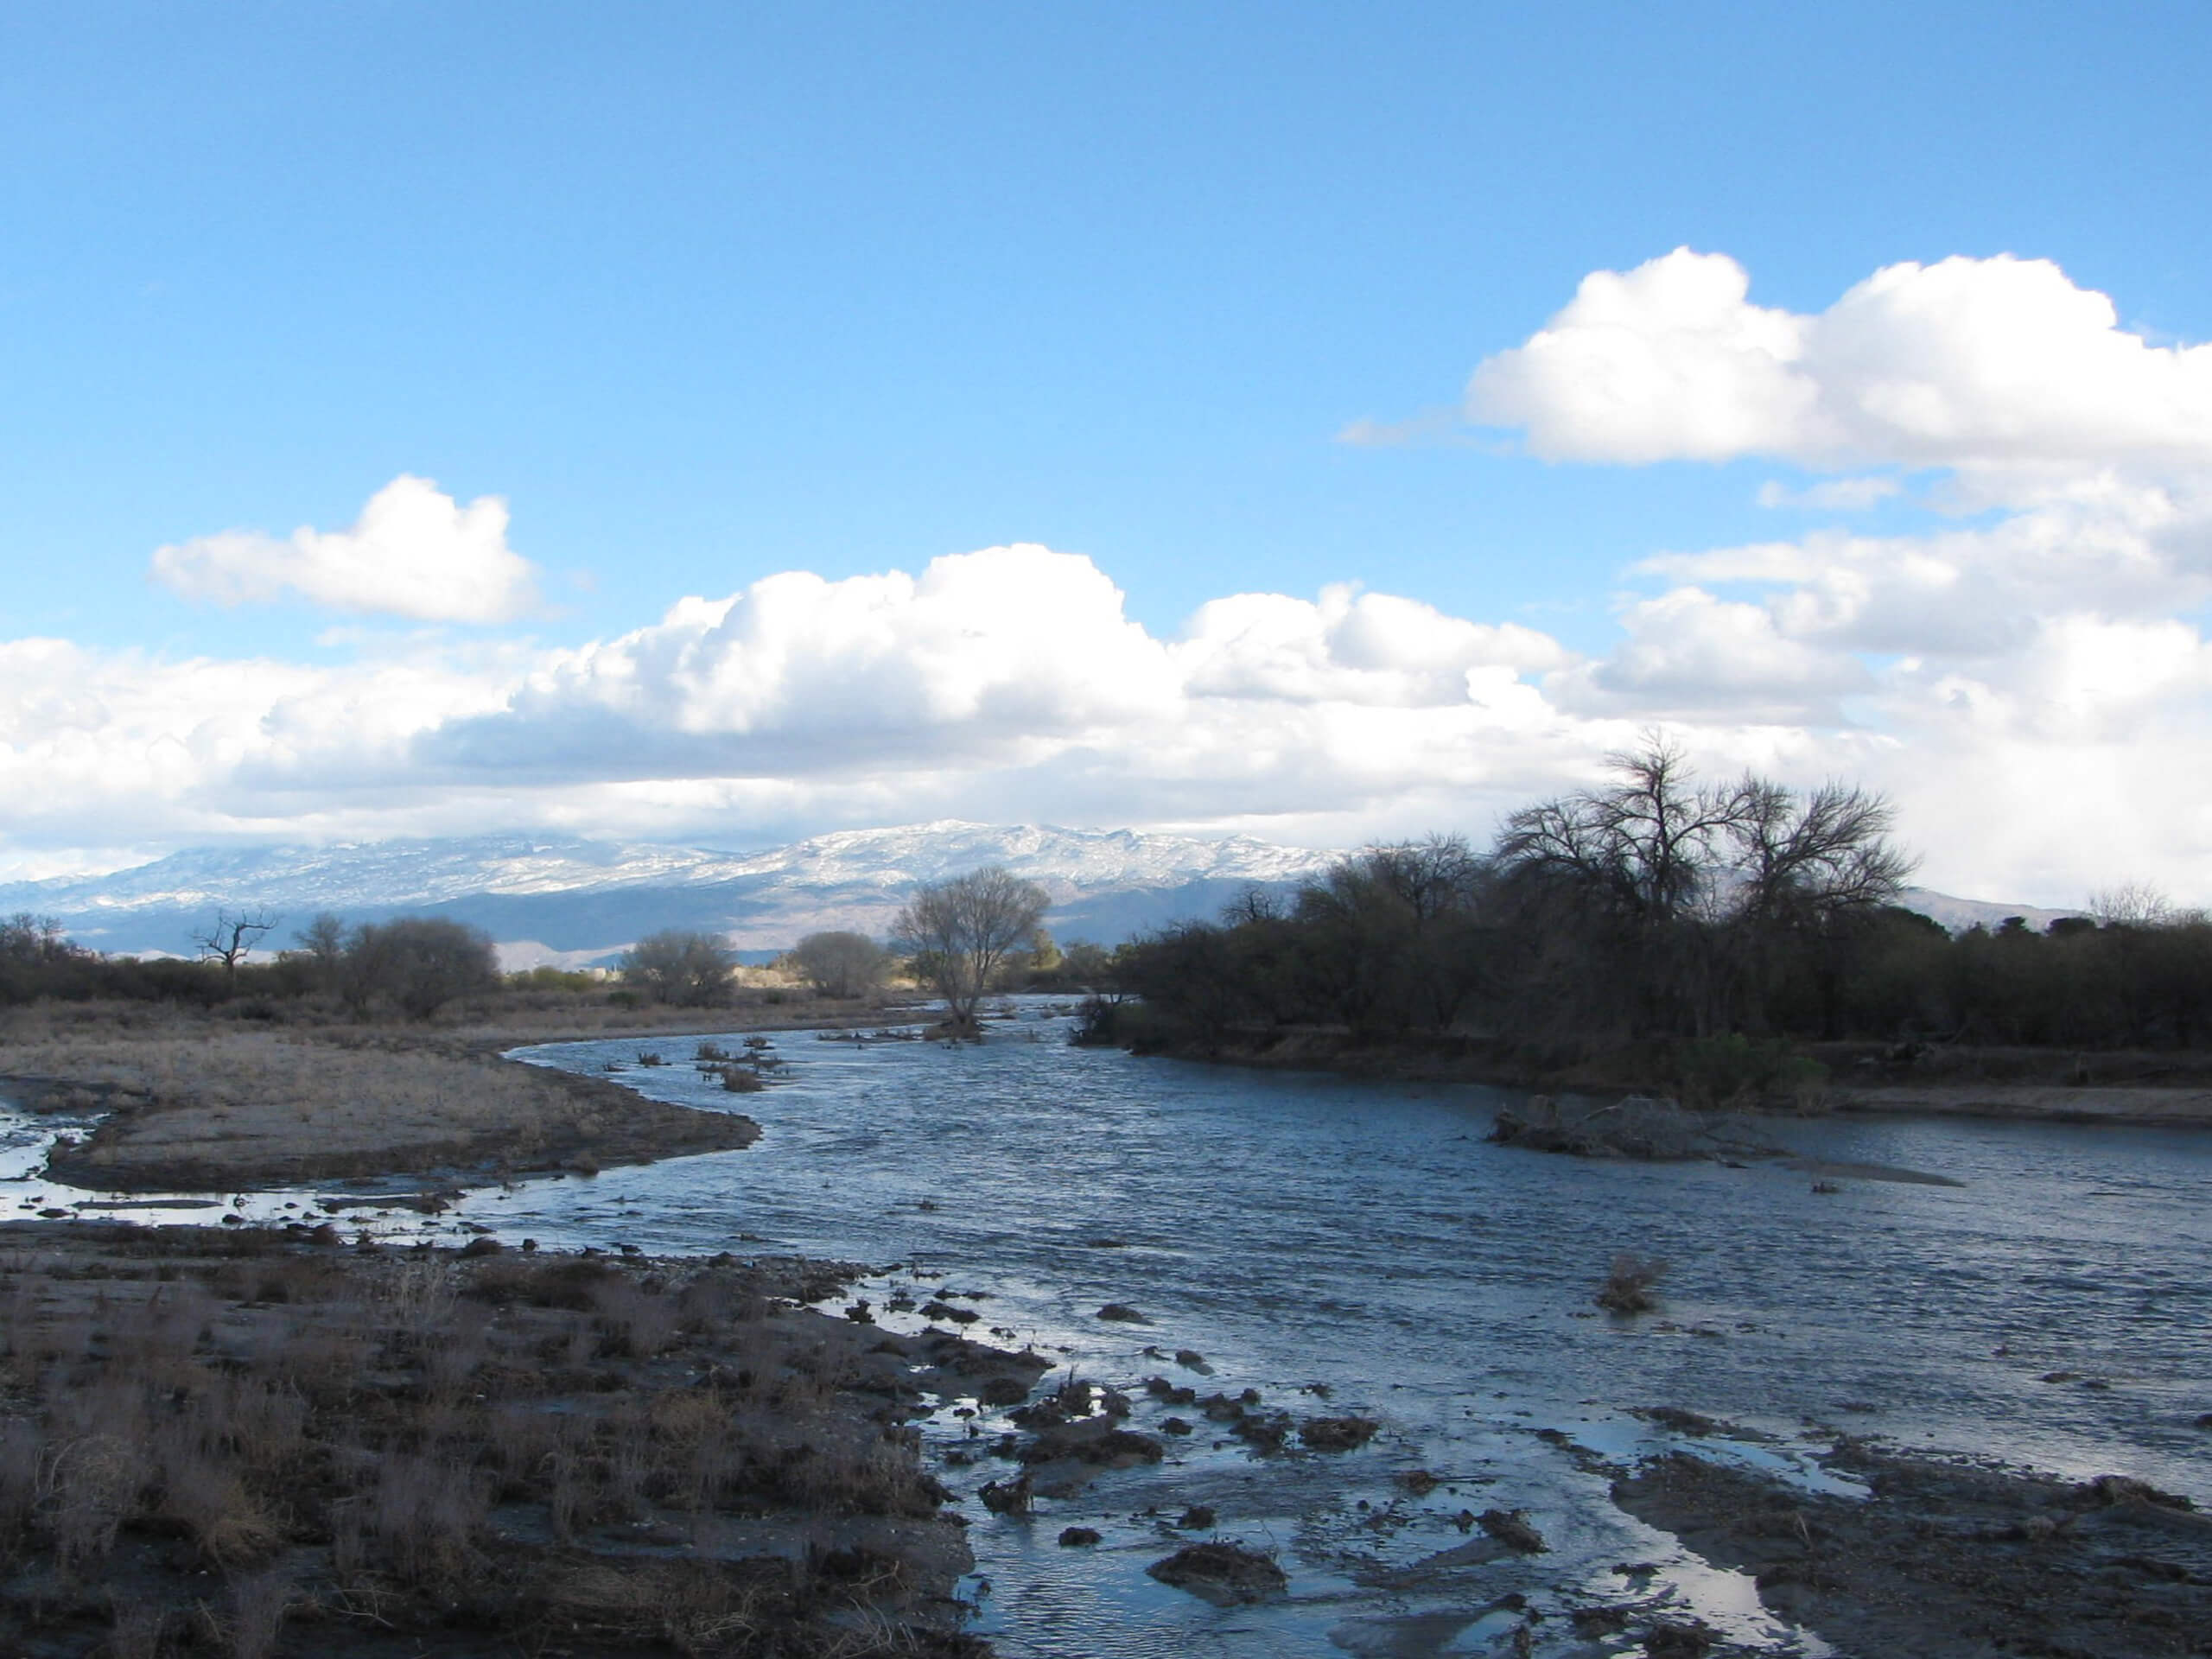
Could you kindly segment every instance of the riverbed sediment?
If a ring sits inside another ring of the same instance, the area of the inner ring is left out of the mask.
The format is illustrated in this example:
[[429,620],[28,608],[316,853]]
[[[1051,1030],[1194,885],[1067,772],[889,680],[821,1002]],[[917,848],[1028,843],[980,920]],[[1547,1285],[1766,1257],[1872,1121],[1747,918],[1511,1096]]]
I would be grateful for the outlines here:
[[1678,1451],[1615,1481],[1612,1497],[1627,1512],[1675,1535],[1714,1565],[1752,1573],[1765,1605],[1852,1655],[1912,1655],[1916,1659],[1982,1659],[1993,1654],[2097,1655],[2099,1659],[2162,1659],[2212,1652],[2212,1521],[2182,1497],[2114,1474],[2076,1481],[1887,1452],[1846,1441],[1827,1459],[1827,1467],[1859,1477],[1870,1489],[1865,1498],[1813,1493],[1741,1467]]

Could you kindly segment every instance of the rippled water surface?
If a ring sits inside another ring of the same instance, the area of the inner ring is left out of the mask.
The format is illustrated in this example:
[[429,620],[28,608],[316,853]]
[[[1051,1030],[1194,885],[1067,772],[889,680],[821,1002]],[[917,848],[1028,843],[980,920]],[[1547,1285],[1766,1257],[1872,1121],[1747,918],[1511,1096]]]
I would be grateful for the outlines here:
[[[671,1064],[641,1069],[636,1039],[549,1046],[518,1057],[619,1078],[653,1097],[751,1114],[766,1131],[754,1148],[474,1193],[441,1225],[493,1225],[504,1237],[678,1252],[791,1250],[873,1263],[872,1298],[899,1284],[975,1293],[982,1322],[1055,1350],[1084,1377],[1128,1387],[1150,1376],[1262,1396],[1300,1415],[1356,1411],[1385,1426],[1364,1451],[1259,1459],[1198,1428],[1158,1468],[1116,1473],[1025,1518],[990,1516],[969,1498],[983,1629],[1011,1656],[1491,1653],[1523,1621],[1499,1599],[1518,1592],[1541,1611],[1662,1594],[1774,1653],[1825,1651],[1764,1615],[1747,1580],[1708,1568],[1610,1505],[1605,1467],[1666,1442],[1634,1409],[1673,1405],[1767,1431],[1775,1440],[1729,1452],[1821,1480],[1808,1456],[1839,1430],[2085,1475],[2118,1469],[2212,1503],[2212,1439],[2192,1421],[2212,1408],[2212,1138],[2175,1133],[1934,1121],[1761,1123],[1755,1133],[1820,1158],[1905,1166],[1963,1182],[1950,1187],[1847,1179],[1834,1195],[1773,1163],[1652,1165],[1557,1158],[1484,1143],[1500,1092],[1208,1068],[1067,1046],[1064,1021],[1033,1007],[979,1046],[777,1037],[790,1081],[737,1098],[689,1065],[693,1039],[655,1041]],[[1221,1534],[1280,1552],[1292,1593],[1280,1605],[1221,1610],[1147,1580],[1142,1570],[1183,1540],[1166,1527],[1193,1501],[1217,1508]],[[1630,1322],[1599,1314],[1590,1295],[1619,1250],[1666,1258],[1662,1311]],[[1547,1554],[1468,1561],[1464,1511],[1521,1508],[1553,1546]],[[1536,1652],[1591,1653],[1557,1616],[1533,1627]],[[963,1497],[1012,1466],[988,1459],[944,1471]],[[939,1453],[980,1444],[949,1414],[930,1430]],[[1416,1499],[1391,1478],[1419,1468],[1443,1483]],[[1104,1534],[1096,1549],[1058,1548],[1068,1524]],[[1142,1351],[1203,1352],[1210,1378]],[[1100,1322],[1107,1302],[1137,1308],[1143,1325]],[[1164,1410],[1144,1402],[1132,1426],[1155,1432]]]

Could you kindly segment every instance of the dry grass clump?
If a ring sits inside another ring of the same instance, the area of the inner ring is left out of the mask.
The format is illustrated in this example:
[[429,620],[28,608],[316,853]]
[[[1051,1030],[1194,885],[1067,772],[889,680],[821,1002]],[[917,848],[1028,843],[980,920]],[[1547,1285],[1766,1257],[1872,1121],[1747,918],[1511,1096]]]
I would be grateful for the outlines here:
[[1667,1271],[1669,1264],[1662,1259],[1647,1257],[1630,1252],[1623,1252],[1615,1255],[1606,1277],[1593,1299],[1598,1306],[1615,1313],[1630,1315],[1653,1311],[1658,1304],[1653,1290]]
[[124,1000],[42,1001],[0,1012],[0,1042],[66,1031],[118,1033],[255,1027],[345,1039],[366,1035],[396,1044],[482,1050],[531,1042],[630,1033],[671,1037],[754,1029],[798,1029],[865,1022],[913,1003],[914,987],[884,988],[863,1001],[818,997],[802,983],[765,969],[740,967],[728,1003],[707,1008],[661,1004],[620,995],[618,987],[580,991],[550,988],[516,988],[477,994],[451,1003],[429,1018],[402,1023],[365,1020],[330,996],[270,997],[251,995],[206,1007],[173,1002]]
[[[910,1560],[944,1497],[901,1426],[919,1360],[980,1363],[973,1344],[911,1344],[796,1308],[783,1297],[820,1271],[554,1258],[525,1262],[428,1251],[346,1253],[257,1236],[22,1224],[6,1231],[59,1243],[0,1261],[0,1652],[82,1637],[77,1650],[129,1654],[344,1652],[370,1630],[437,1651],[458,1625],[484,1639],[453,1649],[709,1654],[961,1651],[938,1613],[965,1553],[942,1541]],[[789,1552],[753,1560],[762,1525],[782,1523]],[[885,1638],[877,1649],[842,1649],[865,1612]]]

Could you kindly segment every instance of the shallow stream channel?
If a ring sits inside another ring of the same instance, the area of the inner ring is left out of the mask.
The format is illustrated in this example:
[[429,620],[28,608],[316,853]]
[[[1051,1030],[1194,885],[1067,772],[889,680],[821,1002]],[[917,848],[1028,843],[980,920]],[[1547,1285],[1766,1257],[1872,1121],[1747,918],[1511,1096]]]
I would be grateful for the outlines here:
[[[1745,1649],[1814,1656],[1831,1650],[1765,1611],[1749,1578],[1715,1568],[1612,1505],[1611,1478],[1666,1449],[1750,1464],[1821,1491],[1853,1490],[1820,1460],[1839,1434],[2086,1477],[2119,1471],[2212,1503],[2212,1135],[1942,1120],[1751,1120],[1745,1136],[1831,1165],[1918,1172],[1956,1185],[1804,1171],[1773,1159],[1656,1164],[1559,1157],[1485,1142],[1507,1091],[1216,1068],[1070,1046],[1065,1013],[1027,1001],[977,1045],[777,1033],[770,1088],[740,1096],[692,1061],[698,1038],[603,1040],[516,1050],[515,1058],[609,1076],[653,1098],[754,1116],[765,1133],[752,1148],[473,1191],[437,1217],[350,1207],[346,1224],[663,1255],[796,1253],[872,1264],[846,1298],[899,1332],[944,1322],[1058,1360],[1040,1394],[1072,1379],[1118,1389],[1166,1456],[1065,1489],[1043,1482],[1030,1513],[994,1512],[977,1496],[1020,1467],[999,1453],[1007,1408],[952,1400],[924,1426],[932,1458],[970,1523],[976,1625],[1008,1659],[1625,1653],[1628,1638],[1575,1633],[1574,1611],[1632,1603],[1707,1622]],[[1272,1553],[1289,1580],[1281,1599],[1223,1607],[1147,1576],[1147,1565],[1208,1539]],[[1624,1319],[1592,1300],[1619,1252],[1664,1259],[1656,1311]],[[1246,1393],[1294,1426],[1281,1450],[1261,1452],[1203,1411],[1205,1396]],[[1324,1416],[1371,1419],[1376,1433],[1351,1451],[1308,1450],[1294,1427]],[[1519,1511],[1547,1548],[1516,1551],[1477,1522],[1483,1511]],[[259,1219],[323,1210],[331,1194],[259,1194],[240,1206]],[[51,1206],[87,1198],[48,1183],[18,1189]]]

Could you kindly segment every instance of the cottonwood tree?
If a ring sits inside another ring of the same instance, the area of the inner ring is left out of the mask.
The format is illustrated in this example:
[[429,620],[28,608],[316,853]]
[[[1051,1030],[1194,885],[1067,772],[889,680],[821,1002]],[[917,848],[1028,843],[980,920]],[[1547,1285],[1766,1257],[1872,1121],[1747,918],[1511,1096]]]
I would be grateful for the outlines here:
[[[1413,1025],[1446,1028],[1475,988],[1483,968],[1477,913],[1486,884],[1487,862],[1459,836],[1432,836],[1423,840],[1372,846],[1337,863],[1299,889],[1294,912],[1316,947],[1303,953],[1299,971],[1326,996],[1338,1016],[1356,1031],[1402,1031]],[[1247,925],[1256,945],[1264,940],[1268,918],[1255,918]]]
[[950,1024],[969,1035],[980,1033],[976,1007],[1009,955],[1030,942],[1052,900],[1045,889],[995,865],[919,887],[897,918],[892,935],[910,954],[916,973],[946,1000]]
[[282,918],[280,915],[259,910],[243,910],[234,915],[226,908],[220,910],[214,923],[189,935],[192,942],[198,947],[200,960],[222,963],[226,986],[235,985],[238,967],[260,939],[277,926]]
[[21,912],[0,922],[0,959],[27,964],[41,964],[87,954],[68,939],[58,918]]
[[848,931],[826,931],[811,933],[801,939],[786,957],[789,965],[801,975],[820,995],[842,998],[863,995],[880,984],[887,969],[889,954],[874,940],[862,934]]
[[401,917],[382,924],[365,924],[352,931],[341,967],[340,993],[358,1014],[383,999],[412,1019],[426,1019],[455,998],[493,989],[499,984],[494,942],[481,930],[444,918]]
[[347,945],[347,931],[342,917],[334,912],[325,911],[317,913],[306,926],[295,932],[294,944],[310,963],[318,988],[328,992],[340,986]]
[[1749,775],[1727,785],[1699,785],[1681,748],[1653,733],[1638,750],[1609,757],[1620,783],[1522,809],[1508,818],[1493,859],[1514,901],[1526,959],[1517,977],[1577,1025],[1602,1024],[1601,1006],[1630,1032],[1659,1031],[1700,1036],[1764,1020],[1764,1002],[1781,941],[1826,933],[1894,899],[1913,862],[1888,842],[1893,811],[1880,795],[1832,783],[1806,795]]
[[736,957],[722,937],[699,931],[670,928],[640,938],[620,961],[620,970],[626,983],[645,993],[652,1000],[677,1006],[704,1007],[721,1002],[728,994]]

